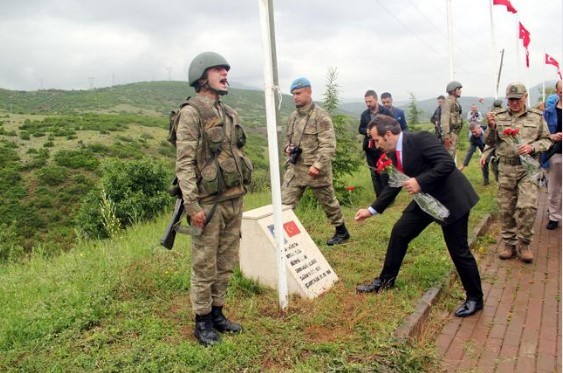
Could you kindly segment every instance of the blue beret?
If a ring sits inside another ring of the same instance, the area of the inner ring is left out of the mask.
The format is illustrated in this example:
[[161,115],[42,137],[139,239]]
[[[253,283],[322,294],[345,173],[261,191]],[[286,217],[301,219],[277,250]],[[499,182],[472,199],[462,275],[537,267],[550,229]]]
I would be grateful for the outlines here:
[[548,97],[546,101],[546,107],[550,107],[556,104],[559,100],[559,98],[557,94],[553,94],[549,96]]
[[295,89],[307,87],[311,87],[311,85],[308,79],[303,77],[299,78],[298,78],[293,81],[290,88],[290,92],[292,93]]

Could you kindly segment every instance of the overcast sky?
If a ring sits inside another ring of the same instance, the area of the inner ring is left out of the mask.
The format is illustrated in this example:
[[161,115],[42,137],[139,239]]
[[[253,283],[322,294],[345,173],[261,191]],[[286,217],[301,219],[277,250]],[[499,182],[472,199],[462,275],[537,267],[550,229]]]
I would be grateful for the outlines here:
[[[230,1],[190,0],[0,0],[0,88],[24,90],[51,89],[86,89],[142,81],[165,80],[187,80],[186,67],[194,56],[203,51],[211,50],[222,54],[231,64],[230,81],[263,89],[263,56],[259,0],[234,0]],[[367,89],[391,92],[396,101],[408,99],[411,92],[420,100],[443,94],[450,77],[446,15],[446,0],[273,0],[279,75],[282,92],[288,93],[291,80],[304,75],[312,81],[315,100],[322,99],[328,68],[337,68],[342,99],[361,100]],[[499,96],[504,96],[504,89],[509,81],[520,80],[532,85],[557,78],[556,67],[544,64],[544,52],[550,54],[563,65],[562,0],[510,0],[518,12],[515,16],[502,6],[493,6],[494,33],[498,60],[501,48],[505,50]],[[452,7],[455,79],[464,84],[463,94],[469,96],[493,96],[493,73],[498,72],[498,62],[494,65],[488,0],[451,0]],[[530,55],[531,69],[524,69],[524,51],[517,37],[518,19],[531,33]],[[520,56],[515,52],[520,45]]]

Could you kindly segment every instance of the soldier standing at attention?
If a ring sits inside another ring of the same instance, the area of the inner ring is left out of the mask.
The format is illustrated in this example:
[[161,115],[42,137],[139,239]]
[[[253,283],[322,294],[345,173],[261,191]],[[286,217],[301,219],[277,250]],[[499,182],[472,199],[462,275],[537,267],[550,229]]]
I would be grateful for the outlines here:
[[189,67],[189,83],[197,93],[179,112],[176,135],[177,158],[176,163],[176,173],[190,224],[202,231],[199,235],[193,234],[191,252],[192,262],[190,296],[193,310],[196,319],[194,335],[201,344],[208,346],[220,342],[219,332],[242,332],[242,326],[226,318],[222,312],[229,280],[238,261],[244,195],[250,179],[252,164],[242,150],[246,137],[237,112],[222,102],[219,98],[228,93],[227,76],[231,66],[222,56],[213,52],[204,52],[195,57]]
[[456,81],[452,81],[447,85],[446,89],[448,96],[443,105],[441,112],[440,124],[442,128],[444,146],[455,161],[457,151],[458,139],[462,126],[461,114],[462,110],[461,106],[458,101],[458,99],[461,95],[462,84]]
[[[522,262],[530,263],[534,260],[529,246],[533,238],[534,233],[533,226],[536,218],[539,190],[538,186],[527,173],[526,169],[522,166],[519,156],[526,154],[539,157],[539,153],[548,149],[551,145],[550,134],[541,112],[535,109],[526,109],[526,103],[528,94],[525,86],[521,83],[510,83],[506,90],[506,97],[508,101],[508,108],[487,113],[488,128],[485,137],[486,144],[495,148],[499,163],[498,197],[501,220],[501,233],[504,245],[499,251],[499,259],[509,259],[517,255]],[[511,138],[503,132],[507,129],[518,129],[522,144],[516,146]]]
[[317,105],[312,100],[312,92],[309,80],[305,78],[298,78],[292,82],[290,89],[297,110],[292,113],[288,120],[287,137],[285,142],[284,151],[288,158],[287,167],[282,186],[282,203],[295,208],[307,187],[311,188],[315,196],[321,205],[326,215],[336,230],[334,235],[326,244],[333,245],[340,244],[349,239],[350,235],[344,223],[344,218],[333,187],[332,164],[336,151],[336,142],[335,133],[332,121],[328,112]]

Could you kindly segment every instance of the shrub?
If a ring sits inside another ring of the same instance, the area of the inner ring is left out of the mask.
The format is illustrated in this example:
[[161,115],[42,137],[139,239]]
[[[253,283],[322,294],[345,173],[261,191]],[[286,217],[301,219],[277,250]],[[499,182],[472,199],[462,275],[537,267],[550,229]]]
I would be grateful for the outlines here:
[[68,177],[68,173],[67,169],[59,166],[52,166],[48,167],[43,167],[38,173],[39,182],[52,186],[58,185],[65,181]]
[[68,168],[75,169],[82,168],[88,170],[94,170],[98,168],[99,161],[92,152],[86,149],[76,150],[62,150],[57,152],[54,157],[55,161],[59,166],[63,166]]
[[136,222],[152,218],[163,211],[170,203],[170,197],[167,191],[170,176],[165,165],[162,161],[156,162],[150,159],[144,159],[125,162],[115,159],[108,159],[103,161],[100,168],[101,176],[96,187],[86,195],[81,204],[77,219],[77,230],[82,237],[89,238],[106,238],[111,237],[118,222],[121,227],[127,227]]

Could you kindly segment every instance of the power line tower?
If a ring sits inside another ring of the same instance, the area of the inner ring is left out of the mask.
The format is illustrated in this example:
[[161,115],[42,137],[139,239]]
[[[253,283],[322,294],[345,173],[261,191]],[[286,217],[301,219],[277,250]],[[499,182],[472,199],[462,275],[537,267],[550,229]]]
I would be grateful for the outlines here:
[[94,85],[95,77],[91,76],[88,77],[89,85],[89,89],[93,89],[94,87]]

